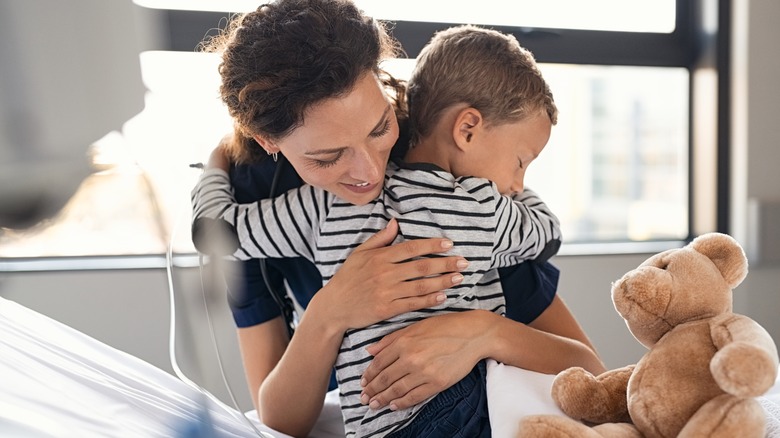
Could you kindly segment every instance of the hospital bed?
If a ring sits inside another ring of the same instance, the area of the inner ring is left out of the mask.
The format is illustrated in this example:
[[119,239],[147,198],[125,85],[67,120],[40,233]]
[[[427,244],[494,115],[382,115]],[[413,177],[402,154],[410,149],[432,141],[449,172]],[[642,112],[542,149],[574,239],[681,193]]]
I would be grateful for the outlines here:
[[[0,436],[45,438],[82,437],[248,437],[285,438],[289,437],[263,426],[253,410],[245,415],[204,391],[150,364],[98,341],[72,328],[10,300],[0,298]],[[488,393],[494,437],[511,437],[518,417],[534,413],[560,413],[548,396],[552,377],[494,363],[489,364]],[[337,393],[330,391],[312,438],[343,438]],[[766,409],[769,427],[767,437],[780,438],[780,384],[776,384],[770,392],[759,400]]]

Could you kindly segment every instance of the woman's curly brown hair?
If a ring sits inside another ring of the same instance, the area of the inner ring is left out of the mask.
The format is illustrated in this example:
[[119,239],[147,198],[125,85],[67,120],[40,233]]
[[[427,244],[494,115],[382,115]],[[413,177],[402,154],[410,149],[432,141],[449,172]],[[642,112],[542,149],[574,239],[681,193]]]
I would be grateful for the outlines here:
[[342,96],[349,92],[363,73],[373,71],[393,92],[389,94],[396,99],[396,110],[400,122],[406,121],[405,84],[379,69],[378,65],[382,60],[398,56],[401,52],[398,44],[389,34],[384,24],[367,16],[349,0],[279,0],[261,6],[255,11],[235,16],[221,33],[207,41],[201,47],[204,51],[221,53],[222,59],[218,69],[222,79],[220,93],[235,123],[234,139],[227,148],[233,162],[244,163],[263,159],[265,155],[252,136],[260,135],[271,140],[280,140],[302,125],[305,111],[313,105],[326,99]]

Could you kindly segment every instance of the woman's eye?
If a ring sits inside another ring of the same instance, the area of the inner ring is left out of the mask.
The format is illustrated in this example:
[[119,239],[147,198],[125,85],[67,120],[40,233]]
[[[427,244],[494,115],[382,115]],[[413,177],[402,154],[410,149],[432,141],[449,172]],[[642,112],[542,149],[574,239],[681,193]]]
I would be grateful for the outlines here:
[[316,160],[314,162],[316,166],[320,167],[321,168],[325,168],[330,167],[336,164],[337,160],[326,161]]
[[390,129],[390,120],[386,119],[384,124],[380,130],[370,133],[370,136],[375,138],[380,137],[386,134]]
[[325,160],[317,159],[312,159],[311,161],[316,167],[321,168],[327,168],[336,165],[342,156],[343,152],[339,151],[334,155],[332,159]]
[[338,163],[340,157],[338,157],[331,160],[313,160],[316,166],[321,168],[325,168],[330,167]]

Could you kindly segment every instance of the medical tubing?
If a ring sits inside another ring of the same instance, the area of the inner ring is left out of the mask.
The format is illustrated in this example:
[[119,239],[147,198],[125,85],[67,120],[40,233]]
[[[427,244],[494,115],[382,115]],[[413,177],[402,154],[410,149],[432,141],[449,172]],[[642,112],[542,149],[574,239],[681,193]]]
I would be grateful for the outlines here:
[[202,255],[199,254],[201,289],[202,294],[213,345],[215,349],[220,372],[236,411],[229,410],[222,401],[205,389],[187,377],[180,368],[177,360],[175,350],[176,328],[176,319],[175,296],[172,272],[173,264],[173,246],[179,225],[179,221],[175,221],[169,240],[166,252],[166,271],[169,295],[169,306],[170,310],[169,323],[169,358],[174,372],[178,378],[218,405],[223,407],[234,417],[238,416],[245,423],[261,438],[273,438],[272,436],[261,431],[247,418],[238,405],[231,387],[226,378],[214,330],[208,310],[202,273]]
[[[270,281],[269,276],[266,259],[260,258],[259,263],[263,280],[270,294],[280,309],[282,316],[285,321],[286,328],[290,339],[292,338],[295,329],[293,304],[290,298],[286,293],[282,294]],[[282,172],[282,168],[286,161],[285,155],[281,155],[275,168],[269,192],[269,198],[274,198],[277,194],[277,186]]]

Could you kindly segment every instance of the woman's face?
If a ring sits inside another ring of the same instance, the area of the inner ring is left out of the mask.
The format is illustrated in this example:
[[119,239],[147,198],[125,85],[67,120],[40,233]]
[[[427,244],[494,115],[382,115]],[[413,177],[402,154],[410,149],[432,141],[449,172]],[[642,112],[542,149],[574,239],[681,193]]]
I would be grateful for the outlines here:
[[373,200],[380,194],[384,181],[384,175],[391,150],[399,135],[399,130],[394,110],[381,84],[373,73],[369,72],[360,78],[353,89],[346,95],[326,100],[308,109],[304,115],[304,124],[283,139],[275,143],[282,154],[286,157],[306,183],[325,190],[352,204],[363,205]]

